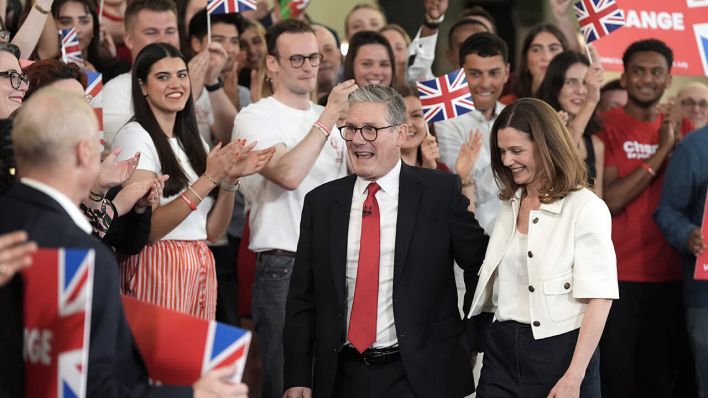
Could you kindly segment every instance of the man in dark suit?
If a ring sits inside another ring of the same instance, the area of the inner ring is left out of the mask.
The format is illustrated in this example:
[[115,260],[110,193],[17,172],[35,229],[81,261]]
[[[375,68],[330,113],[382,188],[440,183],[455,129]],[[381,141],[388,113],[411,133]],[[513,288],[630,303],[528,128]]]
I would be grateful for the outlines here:
[[[349,109],[345,125],[339,130],[347,143],[350,164],[355,174],[320,186],[307,195],[302,215],[300,237],[287,303],[284,336],[286,397],[462,397],[474,391],[469,354],[460,341],[465,329],[458,310],[453,268],[453,259],[469,274],[476,273],[483,260],[488,240],[472,214],[467,211],[468,201],[461,193],[461,179],[451,174],[407,166],[400,161],[400,148],[407,136],[405,105],[401,97],[390,87],[365,86],[349,95]],[[467,285],[467,290],[472,293],[475,287]],[[472,286],[474,278],[466,278]]]
[[[77,247],[95,249],[94,287],[92,303],[87,392],[87,397],[189,397],[212,396],[235,397],[244,395],[247,387],[231,385],[220,380],[234,369],[223,369],[204,376],[192,387],[153,387],[148,384],[147,373],[128,326],[119,296],[118,268],[112,252],[91,235],[91,227],[78,208],[78,203],[87,196],[99,170],[100,150],[97,121],[91,108],[82,97],[47,87],[37,92],[21,108],[15,120],[13,139],[18,168],[21,179],[0,201],[0,233],[21,229],[41,247]],[[22,282],[18,274],[8,285],[0,288],[1,318],[9,322],[0,325],[0,352],[9,352],[3,362],[15,360],[10,375],[3,373],[2,378],[12,377],[15,385],[12,390],[17,392],[24,382],[22,371]]]

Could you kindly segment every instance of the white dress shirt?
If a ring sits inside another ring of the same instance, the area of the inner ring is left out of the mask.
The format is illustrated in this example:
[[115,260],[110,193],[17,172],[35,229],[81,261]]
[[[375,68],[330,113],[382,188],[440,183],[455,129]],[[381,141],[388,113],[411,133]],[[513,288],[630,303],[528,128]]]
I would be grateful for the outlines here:
[[[399,180],[401,168],[400,159],[395,167],[387,174],[376,181],[381,188],[375,195],[379,206],[380,218],[380,245],[378,301],[376,339],[371,347],[380,348],[397,345],[396,329],[394,319],[393,298],[394,257],[395,251],[396,227],[399,197]],[[372,181],[357,177],[354,187],[349,221],[346,270],[347,304],[347,330],[348,330],[354,296],[360,247],[363,204],[367,196],[367,188]]]
[[59,204],[68,214],[77,226],[83,230],[88,234],[92,234],[92,227],[79,208],[71,199],[64,194],[48,185],[30,178],[24,177],[19,181],[24,184],[33,188],[49,196]]

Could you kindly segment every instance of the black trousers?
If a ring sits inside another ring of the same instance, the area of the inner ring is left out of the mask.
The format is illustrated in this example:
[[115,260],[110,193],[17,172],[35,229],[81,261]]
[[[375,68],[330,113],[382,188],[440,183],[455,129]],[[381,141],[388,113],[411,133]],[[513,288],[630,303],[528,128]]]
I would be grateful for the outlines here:
[[397,360],[381,365],[368,365],[355,355],[350,354],[345,348],[339,356],[336,379],[332,397],[341,398],[412,398],[416,397],[407,379],[400,356]]
[[217,277],[217,303],[215,316],[217,321],[237,326],[241,325],[238,313],[238,300],[237,259],[237,252],[241,239],[227,234],[228,244],[224,246],[214,246],[210,247],[215,259],[215,266]]
[[683,313],[681,282],[663,283],[619,282],[619,291],[620,299],[613,302],[600,345],[603,362],[601,368],[603,398],[659,397],[664,398],[671,397],[676,383],[680,359],[686,352],[687,338]]
[[[563,376],[570,364],[576,344],[579,331],[578,329],[556,336],[535,340],[530,325],[511,321],[493,322],[488,331],[481,373],[476,398],[546,398],[559,379]],[[580,391],[580,398],[600,398],[599,350],[596,350],[589,363]]]

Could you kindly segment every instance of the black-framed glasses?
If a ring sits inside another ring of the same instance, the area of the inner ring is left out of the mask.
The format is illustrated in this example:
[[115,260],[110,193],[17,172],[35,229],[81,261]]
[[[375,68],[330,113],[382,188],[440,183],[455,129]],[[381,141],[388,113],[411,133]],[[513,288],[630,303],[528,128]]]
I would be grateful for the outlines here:
[[383,127],[364,126],[359,128],[358,127],[350,126],[345,125],[345,126],[338,127],[341,137],[346,141],[352,141],[354,138],[357,132],[361,132],[362,138],[369,142],[375,141],[377,139],[378,131],[398,126],[401,124],[396,124]]
[[0,77],[9,77],[11,85],[14,89],[20,89],[22,82],[29,86],[29,77],[14,70],[10,70],[6,71],[0,72]]
[[[309,60],[310,66],[317,67],[321,63],[322,55],[319,53],[313,53],[308,56],[303,55],[299,54],[293,55],[287,58],[290,64],[293,68],[300,68],[303,66],[306,59]],[[279,58],[285,58],[276,54],[275,56]]]
[[708,101],[704,100],[698,101],[699,102],[692,100],[694,99],[683,99],[680,104],[684,107],[689,108],[698,107],[702,109],[704,109],[708,108]]

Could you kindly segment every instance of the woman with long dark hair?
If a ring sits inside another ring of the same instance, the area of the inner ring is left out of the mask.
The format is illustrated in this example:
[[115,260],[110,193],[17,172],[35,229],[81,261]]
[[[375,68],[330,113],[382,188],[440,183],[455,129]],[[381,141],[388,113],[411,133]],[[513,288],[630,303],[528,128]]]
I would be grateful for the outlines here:
[[596,109],[600,99],[600,92],[603,82],[603,73],[601,68],[591,64],[586,56],[574,51],[566,51],[555,56],[549,65],[542,83],[535,97],[545,101],[560,113],[579,151],[581,157],[588,167],[589,179],[594,191],[598,196],[602,198],[602,177],[604,170],[604,144],[595,134],[603,130],[596,114]]
[[358,86],[375,85],[392,86],[396,74],[396,69],[394,53],[387,39],[381,33],[370,31],[362,31],[353,35],[349,44],[348,52],[344,62],[343,81],[354,79]]
[[128,63],[117,58],[116,48],[110,35],[100,28],[96,3],[92,0],[57,0],[52,5],[52,14],[59,29],[69,29],[75,26],[83,59],[86,63],[86,68],[103,73],[103,83],[120,74],[127,72],[131,68]]
[[141,153],[137,169],[128,182],[152,179],[159,175],[170,175],[164,186],[164,195],[152,214],[149,243],[138,255],[121,258],[121,280],[123,293],[148,302],[207,319],[214,319],[216,302],[216,280],[214,259],[205,241],[216,241],[225,231],[231,218],[239,177],[258,172],[270,159],[275,149],[251,151],[255,143],[245,146],[244,142],[236,141],[224,146],[217,144],[211,152],[207,153],[208,146],[198,133],[187,64],[181,52],[169,44],[155,43],[147,46],[140,52],[133,65],[132,80],[132,96],[135,112],[133,119],[119,130],[112,145],[123,147],[123,154]]
[[507,105],[519,98],[530,97],[536,92],[545,75],[547,68],[554,56],[569,48],[567,41],[559,28],[552,24],[540,24],[531,29],[526,36],[523,43],[521,53],[521,57],[516,75],[516,79],[511,93],[501,97],[499,101]]

